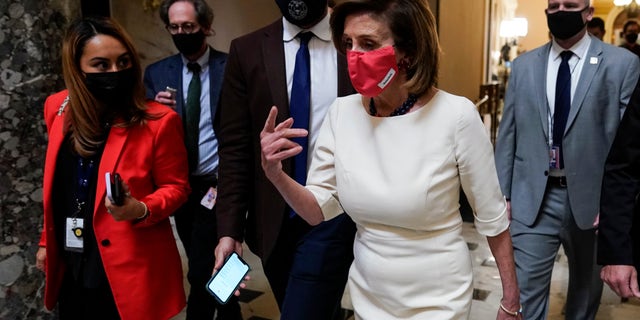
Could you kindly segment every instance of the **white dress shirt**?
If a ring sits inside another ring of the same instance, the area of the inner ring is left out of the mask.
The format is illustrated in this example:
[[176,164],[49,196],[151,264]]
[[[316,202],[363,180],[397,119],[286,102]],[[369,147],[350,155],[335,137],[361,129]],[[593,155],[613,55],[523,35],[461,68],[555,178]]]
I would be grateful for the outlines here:
[[[197,169],[190,174],[197,176],[209,176],[217,173],[218,161],[218,142],[215,133],[213,129],[210,99],[210,88],[209,65],[210,48],[208,46],[206,52],[196,61],[201,67],[200,77],[201,83],[200,108],[199,132],[198,153],[199,158]],[[188,60],[182,55],[183,64],[182,75],[183,104],[186,108],[186,102],[189,84],[193,76],[192,72],[187,67]]]
[[300,40],[296,37],[300,32],[309,31],[314,34],[309,43],[311,90],[311,105],[309,125],[309,130],[308,165],[312,158],[312,154],[319,131],[329,106],[333,103],[337,96],[338,89],[337,80],[337,52],[331,40],[331,32],[329,24],[329,13],[322,20],[310,29],[305,30],[289,22],[283,16],[283,38],[286,68],[286,73],[288,96],[290,100],[293,81],[293,75],[295,67],[295,61],[297,52],[300,46]]

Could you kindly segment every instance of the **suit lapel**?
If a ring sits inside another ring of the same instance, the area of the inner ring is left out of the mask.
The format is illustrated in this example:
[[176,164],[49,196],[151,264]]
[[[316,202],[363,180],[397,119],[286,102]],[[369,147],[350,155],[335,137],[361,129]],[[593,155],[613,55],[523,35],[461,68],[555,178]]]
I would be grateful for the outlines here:
[[94,215],[106,194],[106,185],[104,177],[106,172],[118,172],[118,165],[122,151],[131,130],[119,127],[112,127],[109,133],[100,163],[98,175],[96,198],[94,210]]
[[533,74],[534,72],[534,83],[537,103],[539,111],[539,116],[545,136],[548,140],[549,134],[549,103],[547,99],[547,94],[546,90],[547,82],[546,74],[547,76],[548,61],[550,52],[551,44],[549,41],[538,53],[537,59],[534,63]]
[[[272,24],[264,33],[264,37],[262,40],[261,51],[267,74],[269,88],[273,102],[278,108],[278,119],[286,119],[289,115],[289,105],[286,78],[286,70],[284,56],[284,47],[282,42],[283,32],[282,21],[278,20],[277,22]],[[269,109],[272,106],[264,106]]]
[[[116,167],[122,150],[130,131],[125,128],[121,128],[114,127],[110,131],[100,163],[97,182],[97,196],[94,208],[94,215],[106,194],[106,185],[104,177],[106,172],[112,172],[116,171]],[[64,118],[66,113],[62,112],[61,115],[57,115],[54,119],[49,132],[49,139],[45,167],[45,172],[54,172],[57,164],[57,156],[65,136],[64,131]],[[43,183],[46,190],[52,190],[54,175],[44,175],[44,179]],[[49,194],[44,196],[51,196],[51,192]]]
[[214,49],[210,47],[209,62],[209,73],[210,89],[213,89],[209,92],[210,100],[210,108],[212,123],[215,123],[215,119],[216,113],[217,108],[220,97],[220,92],[222,85],[218,85],[217,82],[221,82],[223,78],[221,77],[224,73],[224,59],[218,58],[218,53]]
[[[176,54],[172,58],[167,65],[165,74],[167,81],[171,87],[177,89],[176,98],[176,111],[182,118],[183,114],[184,95],[182,83],[183,81],[182,69],[183,65],[182,60],[180,54]],[[161,88],[159,89],[163,90],[166,88]],[[178,75],[178,77],[175,76]]]
[[[583,104],[587,92],[590,87],[596,72],[602,61],[602,49],[600,43],[592,40],[591,45],[584,58],[584,60],[581,73],[571,105],[565,129],[565,134],[569,130]],[[596,63],[592,63],[591,58],[595,58]]]

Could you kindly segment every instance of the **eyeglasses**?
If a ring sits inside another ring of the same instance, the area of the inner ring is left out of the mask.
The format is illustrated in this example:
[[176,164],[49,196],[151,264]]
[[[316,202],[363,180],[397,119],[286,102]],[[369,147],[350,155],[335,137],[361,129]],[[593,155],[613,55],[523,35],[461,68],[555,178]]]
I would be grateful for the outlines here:
[[198,27],[198,25],[193,23],[185,23],[180,25],[174,24],[172,24],[166,25],[166,28],[170,34],[174,35],[179,33],[181,29],[183,33],[188,34],[195,32]]

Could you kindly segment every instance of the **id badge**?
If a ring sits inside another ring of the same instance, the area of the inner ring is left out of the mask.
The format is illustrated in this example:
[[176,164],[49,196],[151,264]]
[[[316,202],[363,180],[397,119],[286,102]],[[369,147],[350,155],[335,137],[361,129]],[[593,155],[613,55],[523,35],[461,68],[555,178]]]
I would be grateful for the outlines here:
[[69,251],[78,252],[83,252],[83,225],[84,219],[80,218],[70,218],[66,218],[65,239],[65,250]]
[[217,189],[213,187],[210,187],[207,192],[202,199],[200,203],[203,206],[210,210],[212,210],[215,205],[217,196]]
[[552,146],[550,150],[549,151],[549,168],[554,169],[560,169],[560,146]]

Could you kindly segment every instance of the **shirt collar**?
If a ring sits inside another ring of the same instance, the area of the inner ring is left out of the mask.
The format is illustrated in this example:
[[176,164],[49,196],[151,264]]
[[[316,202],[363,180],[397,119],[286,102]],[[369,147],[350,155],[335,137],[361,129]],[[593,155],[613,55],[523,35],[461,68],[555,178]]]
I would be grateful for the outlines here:
[[[196,62],[200,65],[202,70],[204,70],[208,65],[209,58],[210,54],[210,48],[207,44],[206,52],[195,61]],[[190,62],[185,56],[181,54],[182,61],[184,66],[185,66]]]
[[551,54],[554,60],[560,59],[560,55],[563,51],[567,50],[572,51],[573,54],[578,57],[579,60],[586,56],[589,47],[591,43],[591,39],[588,33],[586,31],[582,38],[577,42],[569,49],[565,49],[556,43],[556,41],[552,41]]
[[288,42],[292,41],[299,33],[305,31],[309,31],[313,32],[314,36],[323,41],[327,42],[331,41],[331,32],[329,23],[330,17],[328,13],[322,20],[315,25],[309,29],[303,29],[293,24],[287,20],[282,16],[283,28],[283,41]]

